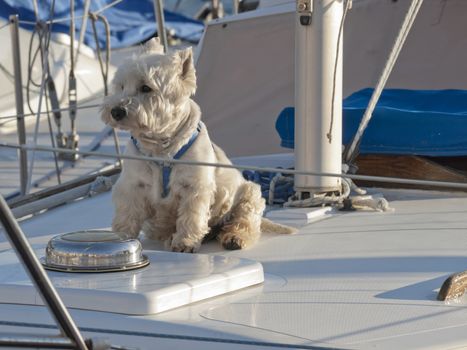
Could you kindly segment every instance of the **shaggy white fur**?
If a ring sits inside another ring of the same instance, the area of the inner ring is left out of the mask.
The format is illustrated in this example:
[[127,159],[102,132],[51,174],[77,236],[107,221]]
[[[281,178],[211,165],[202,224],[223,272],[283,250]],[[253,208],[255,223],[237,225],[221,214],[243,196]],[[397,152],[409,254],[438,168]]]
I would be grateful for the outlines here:
[[[168,196],[162,197],[162,170],[156,163],[134,160],[125,160],[122,173],[113,190],[113,201],[116,209],[111,228],[136,238],[142,229],[148,237],[165,241],[169,249],[179,252],[193,252],[197,250],[206,236],[216,236],[225,249],[240,249],[250,246],[257,241],[262,231],[288,233],[296,232],[293,228],[274,223],[262,217],[265,206],[259,185],[244,180],[239,170],[201,166],[174,165],[170,176]],[[145,43],[141,54],[126,61],[117,71],[113,81],[114,93],[106,98],[102,107],[102,119],[108,125],[129,131],[138,141],[139,149],[129,140],[126,150],[126,154],[142,154],[163,157],[173,157],[188,141],[200,122],[200,108],[191,98],[197,88],[191,48],[166,54],[156,38]],[[207,129],[203,126],[196,140],[182,157],[182,159],[231,164],[224,152],[210,140]]]

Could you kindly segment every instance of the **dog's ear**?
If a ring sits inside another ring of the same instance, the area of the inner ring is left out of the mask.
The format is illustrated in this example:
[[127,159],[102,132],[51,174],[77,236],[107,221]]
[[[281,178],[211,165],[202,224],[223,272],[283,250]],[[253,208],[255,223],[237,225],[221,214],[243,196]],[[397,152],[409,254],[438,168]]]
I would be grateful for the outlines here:
[[179,72],[182,83],[187,90],[189,95],[193,95],[196,90],[196,74],[194,66],[192,48],[190,47],[184,50],[180,50],[175,53],[179,59]]
[[154,37],[147,41],[143,46],[143,52],[145,53],[164,54],[164,47],[161,45],[159,37]]

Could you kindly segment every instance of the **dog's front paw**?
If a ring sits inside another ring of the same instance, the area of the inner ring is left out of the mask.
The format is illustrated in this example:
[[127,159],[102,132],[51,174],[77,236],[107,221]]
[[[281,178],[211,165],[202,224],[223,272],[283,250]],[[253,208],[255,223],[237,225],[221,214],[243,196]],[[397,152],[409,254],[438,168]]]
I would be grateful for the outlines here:
[[170,241],[170,248],[173,252],[177,252],[194,253],[198,251],[200,246],[199,242],[194,242],[190,239],[183,236],[183,235],[175,233],[172,237]]
[[258,235],[253,235],[248,232],[222,232],[218,237],[218,239],[224,248],[228,250],[235,250],[244,249],[249,247],[254,244],[258,237]]
[[230,235],[223,238],[221,242],[223,247],[228,250],[237,250],[242,249],[246,247],[246,243],[239,237],[234,236],[236,235]]

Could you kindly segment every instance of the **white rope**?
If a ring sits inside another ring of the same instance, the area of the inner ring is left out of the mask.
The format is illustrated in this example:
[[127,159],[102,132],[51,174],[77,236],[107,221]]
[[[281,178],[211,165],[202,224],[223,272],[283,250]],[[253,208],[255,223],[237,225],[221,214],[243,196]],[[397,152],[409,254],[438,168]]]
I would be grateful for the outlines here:
[[375,195],[368,195],[364,196],[360,195],[350,197],[351,202],[354,209],[361,210],[373,210],[383,212],[390,211],[394,211],[394,209],[390,207],[388,201],[380,194]]
[[385,86],[401,50],[404,44],[419,10],[424,0],[412,0],[405,18],[396,39],[385,66],[377,84],[374,90],[367,108],[363,116],[357,131],[349,146],[344,153],[344,159],[346,163],[351,163],[355,159],[357,151],[357,145],[359,144],[363,134],[371,118],[382,91]]
[[[335,60],[334,65],[333,78],[333,82],[331,102],[331,119],[328,133],[326,135],[330,144],[332,141],[332,132],[334,121],[335,98],[336,88],[337,82],[336,84],[338,66],[340,54],[340,50],[342,45],[341,43],[343,34],[343,30],[348,10],[352,7],[352,0],[346,0],[344,6],[344,10],[339,28],[338,38],[337,43]],[[342,105],[341,101],[339,105]]]
[[358,187],[352,180],[348,179],[346,180],[349,181],[351,193],[355,193],[351,195],[350,194],[349,198],[351,205],[350,209],[365,210],[373,210],[382,212],[389,211],[394,211],[394,209],[390,207],[388,202],[381,193],[377,194],[367,194],[366,190]]
[[[284,207],[297,207],[301,208],[306,207],[327,206],[327,205],[350,210],[370,210],[382,212],[395,210],[389,206],[389,202],[384,198],[382,194],[366,194],[366,191],[357,187],[350,178],[344,178],[342,181],[342,192],[339,196],[333,193],[310,193],[310,197],[305,199],[298,199],[294,196],[290,197],[288,201],[284,203]],[[357,194],[352,194],[353,191]],[[348,204],[345,203],[349,200]]]
[[100,152],[79,151],[62,148],[57,148],[45,146],[39,146],[23,145],[0,142],[0,147],[29,150],[34,150],[46,152],[58,152],[88,156],[117,159],[121,158],[126,159],[148,161],[156,163],[178,164],[194,166],[204,166],[233,169],[242,170],[249,170],[263,172],[271,172],[275,173],[279,171],[284,174],[304,175],[328,177],[333,177],[349,179],[402,184],[414,185],[431,186],[443,188],[458,189],[467,190],[467,183],[462,183],[442,181],[422,180],[376,176],[349,174],[345,174],[305,171],[299,170],[268,167],[263,167],[240,165],[216,163],[157,157],[139,156],[135,155],[121,154],[120,155]]
[[305,199],[296,198],[295,196],[290,197],[288,201],[284,203],[284,207],[312,207],[319,206],[332,205],[332,206],[341,204],[345,199],[349,197],[350,193],[350,183],[347,179],[343,179],[342,184],[342,192],[339,196],[333,193],[310,193],[310,197]]

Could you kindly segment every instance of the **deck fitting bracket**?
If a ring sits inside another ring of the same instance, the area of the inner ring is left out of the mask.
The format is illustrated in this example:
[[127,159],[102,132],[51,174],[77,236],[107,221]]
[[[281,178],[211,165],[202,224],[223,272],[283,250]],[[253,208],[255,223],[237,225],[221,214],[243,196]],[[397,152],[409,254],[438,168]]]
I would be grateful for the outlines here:
[[301,25],[306,26],[311,24],[312,18],[313,0],[297,0],[297,12],[299,15],[299,20]]

